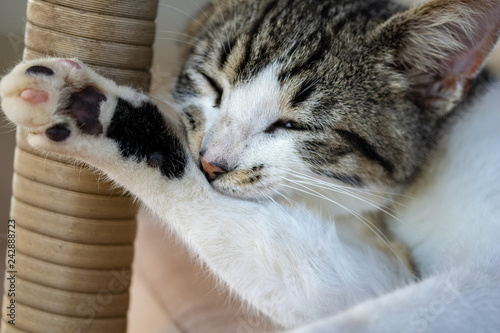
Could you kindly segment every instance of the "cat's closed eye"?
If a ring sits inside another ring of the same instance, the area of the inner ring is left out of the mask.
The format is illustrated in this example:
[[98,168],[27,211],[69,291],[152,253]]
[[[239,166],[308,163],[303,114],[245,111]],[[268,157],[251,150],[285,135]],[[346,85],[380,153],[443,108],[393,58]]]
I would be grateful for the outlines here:
[[216,96],[213,107],[216,108],[220,106],[222,99],[223,94],[223,90],[221,86],[217,83],[217,81],[207,74],[203,72],[199,72],[205,79],[211,87],[216,94]]
[[265,133],[274,133],[276,130],[281,129],[297,131],[305,131],[307,130],[307,126],[298,122],[291,120],[285,120],[281,119],[277,121],[276,121],[265,130]]
[[305,125],[301,124],[297,122],[291,121],[284,123],[283,128],[287,129],[296,130],[306,130],[306,129]]

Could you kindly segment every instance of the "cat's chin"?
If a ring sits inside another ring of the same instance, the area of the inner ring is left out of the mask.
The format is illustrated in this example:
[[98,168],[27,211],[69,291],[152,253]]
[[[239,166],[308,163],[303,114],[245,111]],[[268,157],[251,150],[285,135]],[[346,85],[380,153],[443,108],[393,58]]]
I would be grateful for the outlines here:
[[251,201],[257,201],[268,200],[272,197],[274,192],[270,193],[271,192],[268,187],[262,186],[255,186],[247,187],[249,186],[243,188],[239,186],[231,185],[220,183],[216,181],[210,185],[215,191],[222,195],[233,198],[242,200]]

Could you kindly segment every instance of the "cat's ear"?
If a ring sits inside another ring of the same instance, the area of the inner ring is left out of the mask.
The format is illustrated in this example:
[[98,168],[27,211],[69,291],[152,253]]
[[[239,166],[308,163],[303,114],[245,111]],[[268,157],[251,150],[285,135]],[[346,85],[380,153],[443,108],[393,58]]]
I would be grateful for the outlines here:
[[449,112],[469,89],[471,81],[478,75],[483,66],[486,59],[493,49],[498,39],[500,31],[500,0],[434,0],[396,16],[392,18],[383,25],[378,36],[380,43],[390,43],[395,59],[396,66],[404,72],[409,79],[411,91],[416,103],[422,107],[441,113]]

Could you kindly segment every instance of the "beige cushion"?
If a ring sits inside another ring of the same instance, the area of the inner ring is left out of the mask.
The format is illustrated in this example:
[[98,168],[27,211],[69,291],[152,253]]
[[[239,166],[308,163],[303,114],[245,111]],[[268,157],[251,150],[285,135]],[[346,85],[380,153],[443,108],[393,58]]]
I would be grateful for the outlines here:
[[136,241],[131,294],[131,305],[129,313],[129,333],[145,332],[152,333],[160,332],[165,333],[174,333],[181,332],[186,333],[263,332],[274,332],[270,324],[260,316],[255,314],[247,316],[244,311],[240,311],[241,307],[239,302],[231,299],[223,288],[217,288],[214,279],[195,263],[186,250],[164,226],[144,214],[140,214]]

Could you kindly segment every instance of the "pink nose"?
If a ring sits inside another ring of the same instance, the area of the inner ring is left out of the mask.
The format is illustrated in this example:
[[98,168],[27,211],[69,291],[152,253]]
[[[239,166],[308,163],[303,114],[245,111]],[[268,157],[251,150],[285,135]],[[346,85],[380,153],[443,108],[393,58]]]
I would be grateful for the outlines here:
[[200,159],[202,166],[203,169],[206,175],[208,180],[211,181],[215,180],[220,174],[223,174],[227,172],[227,171],[220,167],[216,165],[213,165],[209,163],[205,160],[203,156],[201,156]]

